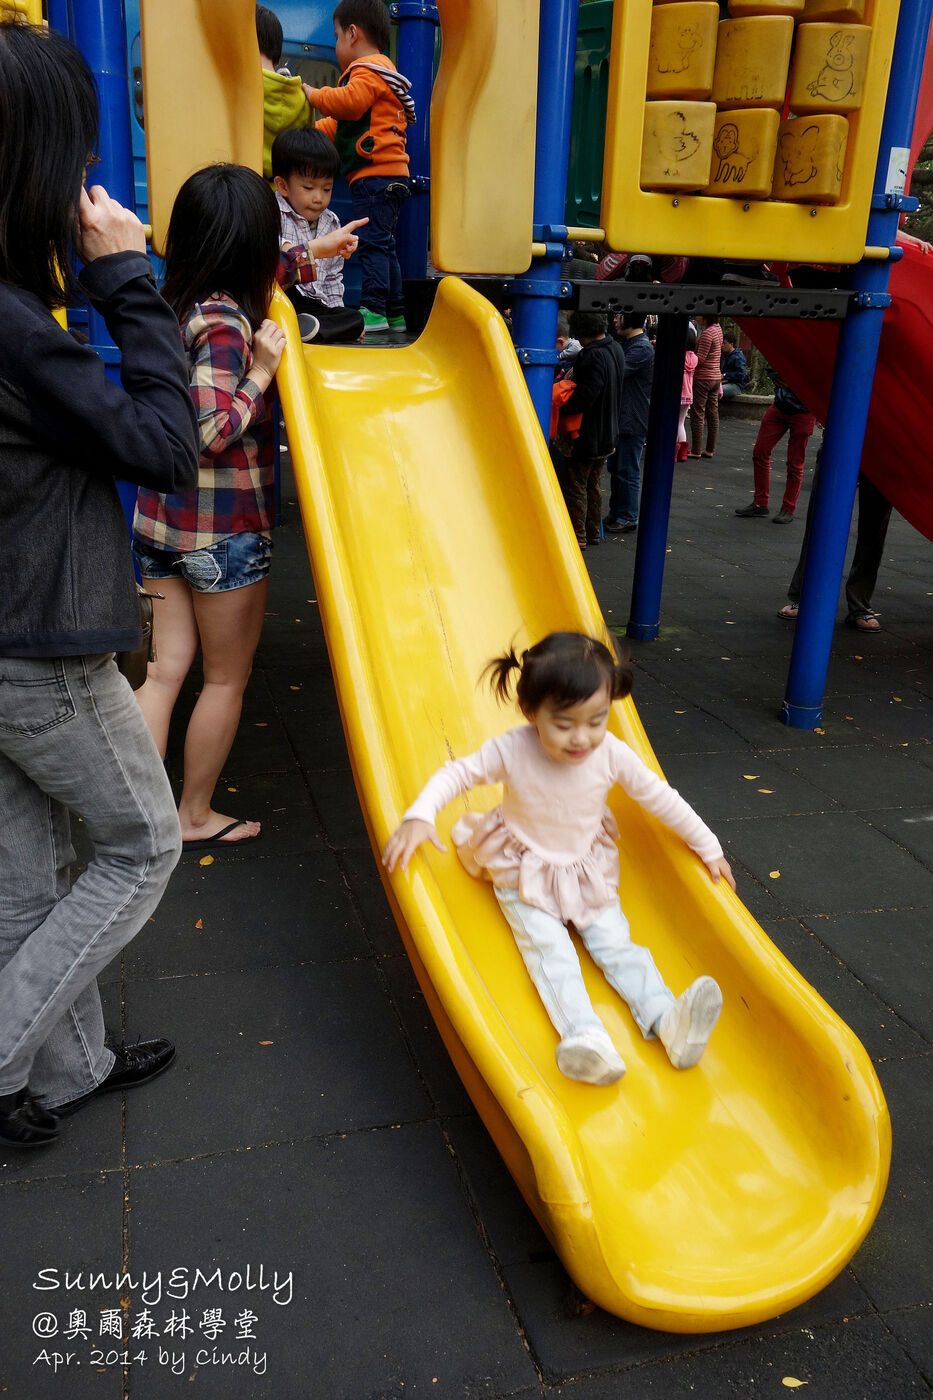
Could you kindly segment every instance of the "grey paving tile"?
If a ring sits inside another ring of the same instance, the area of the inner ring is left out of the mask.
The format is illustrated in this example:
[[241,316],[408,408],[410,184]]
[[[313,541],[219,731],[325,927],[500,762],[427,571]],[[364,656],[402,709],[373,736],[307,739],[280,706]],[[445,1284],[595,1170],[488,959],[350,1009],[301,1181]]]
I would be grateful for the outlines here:
[[772,871],[780,871],[781,901],[796,913],[828,913],[933,904],[933,876],[880,832],[872,829],[857,817],[846,812],[828,812],[824,814],[721,821],[717,835],[764,884]]
[[928,1224],[933,1215],[933,1175],[929,1147],[929,1125],[933,1108],[933,1057],[927,1055],[905,1060],[894,1060],[878,1065],[878,1072],[894,1125],[891,1173],[882,1209],[851,1267],[876,1308],[884,1311],[933,1302],[933,1274],[929,1265],[930,1249]]
[[928,869],[933,870],[933,792],[924,806],[912,807],[904,805],[896,811],[884,809],[880,811],[864,810],[859,813],[871,826],[885,833],[901,848],[907,850]]
[[884,1313],[884,1320],[933,1390],[933,1302],[919,1307],[892,1311]]
[[557,1260],[512,1265],[503,1270],[534,1357],[548,1383],[564,1382],[587,1371],[625,1368],[649,1362],[669,1373],[671,1368],[660,1364],[685,1359],[699,1352],[708,1353],[746,1337],[756,1338],[818,1326],[843,1314],[851,1316],[870,1311],[868,1301],[850,1271],[845,1271],[815,1298],[772,1323],[741,1331],[682,1334],[648,1330],[597,1309],[580,1317],[573,1315],[574,1294],[567,1274]]
[[378,955],[395,957],[403,950],[403,943],[378,871],[371,847],[364,849],[345,848],[336,854],[353,900],[359,911],[366,937],[372,950]]
[[671,698],[643,705],[636,700],[640,717],[652,746],[663,764],[669,755],[725,752],[746,753],[752,751],[746,741],[729,726],[681,698]]
[[240,859],[236,853],[212,849],[213,863],[204,867],[193,857],[180,862],[158,909],[124,954],[128,977],[181,976],[211,971],[231,971],[273,965],[328,962],[368,955],[370,950],[334,854],[320,847],[296,854],[282,854],[279,842],[273,839],[250,859]]
[[873,743],[865,743],[854,747],[813,749],[804,754],[794,750],[778,750],[771,755],[775,763],[797,772],[849,810],[869,812],[933,802],[933,779],[923,765],[916,761],[909,750]]
[[376,970],[371,964],[345,962],[328,965],[254,970],[205,976],[132,981],[127,988],[128,1015],[176,1041],[179,1057],[170,1072],[126,1098],[127,1160],[138,1163],[356,1129],[425,1117],[429,1107]]
[[821,927],[820,934],[853,974],[871,988],[927,1041],[933,1041],[933,1000],[930,995],[933,960],[929,934],[933,921],[933,907],[916,909],[883,910],[857,914],[834,915],[828,919],[825,934]]
[[929,1394],[928,1384],[879,1318],[864,1318],[817,1329],[805,1329],[776,1338],[754,1339],[691,1355],[663,1366],[645,1366],[562,1385],[553,1392],[565,1400],[715,1400],[725,1397],[782,1396],[786,1380],[799,1381],[824,1400],[919,1400]]
[[443,1126],[468,1190],[475,1203],[490,1249],[501,1267],[506,1268],[519,1264],[555,1263],[556,1254],[521,1195],[494,1143],[478,1115],[472,1114],[445,1118]]
[[[255,1350],[267,1353],[267,1372],[258,1386],[248,1368],[191,1366],[195,1339],[188,1342],[186,1376],[193,1371],[198,1395],[226,1400],[232,1395],[273,1395],[279,1400],[359,1400],[363,1397],[496,1397],[527,1389],[537,1377],[462,1194],[456,1173],[438,1128],[426,1125],[352,1135],[327,1141],[233,1153],[210,1161],[175,1163],[133,1174],[130,1261],[153,1270],[177,1262],[204,1269],[243,1270],[247,1263],[294,1276],[290,1303],[276,1306],[269,1293],[231,1294],[212,1289],[192,1296],[190,1311],[220,1306],[227,1315],[246,1304],[257,1314]],[[133,1400],[161,1400],[172,1394],[155,1368],[134,1375]]]
[[[0,1292],[3,1298],[3,1344],[0,1348],[0,1393],[19,1400],[72,1399],[121,1400],[123,1375],[120,1367],[92,1364],[92,1349],[101,1346],[106,1352],[120,1345],[113,1337],[100,1337],[102,1310],[119,1309],[121,1292],[112,1286],[90,1288],[90,1274],[103,1275],[111,1286],[122,1268],[123,1185],[119,1173],[104,1175],[84,1171],[54,1180],[27,1178],[0,1189],[4,1246],[0,1254]],[[68,1337],[66,1333],[82,1320],[71,1315],[83,1311],[90,1335]],[[39,1314],[47,1315],[47,1323],[34,1323]],[[44,1325],[53,1334],[37,1335]]]
[[710,825],[728,819],[770,817],[806,813],[818,813],[839,808],[838,804],[827,794],[798,773],[790,773],[765,756],[745,750],[726,754],[670,754],[665,769],[668,779]]
[[313,800],[320,814],[327,843],[336,849],[371,849],[367,831],[353,783],[347,770],[340,768],[335,770],[306,772],[306,781]]
[[443,1117],[474,1114],[472,1103],[454,1067],[422,993],[408,957],[404,953],[385,958],[379,963],[380,971],[386,980],[390,996],[426,1091],[430,1097],[433,1113]]
[[922,1055],[930,1050],[929,1042],[893,1010],[880,991],[865,984],[823,940],[831,931],[828,920],[817,919],[809,929],[793,918],[773,921],[766,931],[781,951],[855,1033],[875,1061]]

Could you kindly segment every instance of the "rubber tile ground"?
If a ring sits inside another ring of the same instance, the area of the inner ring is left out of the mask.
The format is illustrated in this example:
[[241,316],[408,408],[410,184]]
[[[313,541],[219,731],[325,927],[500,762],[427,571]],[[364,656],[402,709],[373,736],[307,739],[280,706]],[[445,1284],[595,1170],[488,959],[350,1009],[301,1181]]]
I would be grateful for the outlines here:
[[[726,421],[716,458],[677,467],[659,640],[633,645],[638,709],[666,772],[724,839],[744,899],[771,937],[858,1033],[875,1062],[894,1118],[892,1179],[876,1226],[843,1274],[803,1308],[755,1329],[690,1338],[648,1331],[584,1306],[517,1192],[449,1063],[391,921],[353,788],[293,492],[286,473],[268,616],[238,736],[218,789],[224,811],[263,820],[263,837],[247,847],[184,857],[159,910],[102,981],[110,1022],[122,1035],[173,1034],[180,1050],[172,1072],[128,1097],[106,1096],[67,1122],[56,1148],[2,1160],[0,1191],[4,1228],[0,1394],[20,1400],[171,1400],[184,1396],[288,1400],[544,1400],[716,1400],[803,1394],[818,1400],[908,1400],[929,1394],[933,1373],[933,1240],[930,1235],[930,933],[933,911],[933,547],[895,516],[875,594],[885,631],[871,638],[838,626],[821,733],[787,729],[778,721],[794,627],[777,618],[802,534],[802,516],[785,527],[732,515],[750,497],[752,425]],[[609,626],[625,634],[637,535],[608,538],[585,557]],[[179,708],[168,768],[178,784],[183,724],[199,682],[193,675]]]

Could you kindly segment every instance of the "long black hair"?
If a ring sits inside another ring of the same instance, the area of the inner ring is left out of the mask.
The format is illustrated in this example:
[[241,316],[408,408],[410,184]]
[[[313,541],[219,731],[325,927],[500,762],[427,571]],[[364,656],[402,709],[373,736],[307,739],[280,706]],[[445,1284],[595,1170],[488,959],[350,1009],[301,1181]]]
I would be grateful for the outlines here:
[[500,703],[509,700],[514,670],[519,672],[515,693],[521,711],[527,717],[533,716],[546,700],[559,709],[567,708],[588,699],[605,685],[612,700],[626,697],[632,689],[632,672],[629,663],[603,643],[582,633],[572,632],[552,632],[518,657],[513,648],[488,663],[483,674]]
[[162,294],[182,321],[196,304],[216,292],[225,292],[243,309],[255,330],[265,317],[275,281],[279,255],[280,216],[276,199],[269,185],[253,170],[234,164],[216,164],[198,171],[184,182],[177,194],[170,219],[165,248],[166,275]]
[[59,306],[80,290],[69,266],[84,168],[98,140],[98,104],[93,75],[79,51],[59,34],[14,20],[0,22],[0,280],[32,291],[47,307]]

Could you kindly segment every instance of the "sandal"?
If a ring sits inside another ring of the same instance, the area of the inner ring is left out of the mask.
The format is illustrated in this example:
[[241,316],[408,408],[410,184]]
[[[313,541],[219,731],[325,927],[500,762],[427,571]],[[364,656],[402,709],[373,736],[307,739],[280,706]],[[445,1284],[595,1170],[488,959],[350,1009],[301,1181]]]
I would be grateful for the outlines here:
[[799,613],[799,604],[790,602],[780,609],[776,615],[780,618],[784,620],[796,621]]
[[244,819],[235,819],[211,837],[183,840],[183,850],[189,851],[221,846],[229,849],[259,838],[257,837],[243,837],[234,841],[223,839],[238,826],[245,825]]
[[858,615],[850,615],[845,618],[845,625],[864,633],[873,633],[882,630],[877,614],[873,613]]
[[702,458],[712,459],[714,455],[714,452],[704,451],[699,454]]

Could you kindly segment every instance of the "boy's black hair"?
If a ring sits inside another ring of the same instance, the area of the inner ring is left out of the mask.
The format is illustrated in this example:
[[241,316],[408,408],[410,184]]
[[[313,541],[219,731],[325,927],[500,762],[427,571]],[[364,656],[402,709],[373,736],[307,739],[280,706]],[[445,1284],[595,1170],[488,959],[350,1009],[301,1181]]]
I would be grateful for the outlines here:
[[340,159],[335,144],[322,133],[312,128],[306,129],[290,129],[283,131],[276,136],[271,146],[271,165],[273,177],[280,176],[287,180],[294,174],[315,178],[336,178],[340,168]]
[[577,339],[594,339],[606,334],[608,329],[608,319],[605,313],[596,311],[581,310],[577,309],[571,312],[568,319],[569,328],[572,336]]
[[339,0],[332,17],[342,30],[348,29],[351,24],[356,25],[373,45],[383,52],[388,49],[391,29],[391,23],[388,10],[382,0]]
[[738,341],[736,333],[731,331],[724,331],[722,339],[724,344],[727,342],[735,347],[738,345]]
[[59,33],[16,21],[0,21],[0,280],[31,291],[50,309],[81,293],[70,265],[84,170],[98,139],[98,102],[93,74],[79,51]]
[[623,329],[627,329],[632,330],[637,329],[643,331],[648,313],[624,312],[621,318]]
[[284,39],[283,28],[276,14],[265,5],[257,5],[255,18],[257,37],[260,54],[270,60],[276,67],[280,64]]
[[236,164],[215,164],[197,172],[184,182],[177,194],[170,219],[165,248],[166,275],[162,294],[181,321],[194,305],[216,292],[226,292],[245,312],[255,330],[263,322],[274,286],[279,257],[280,213],[271,187],[257,172]]
[[613,640],[613,651],[601,641],[577,632],[552,632],[517,658],[513,647],[507,653],[490,661],[483,672],[500,703],[508,700],[511,687],[511,674],[516,668],[520,672],[515,691],[520,710],[528,718],[532,717],[546,700],[559,709],[568,708],[588,699],[605,685],[612,700],[626,697],[632,689],[632,671],[627,659],[620,655]]

